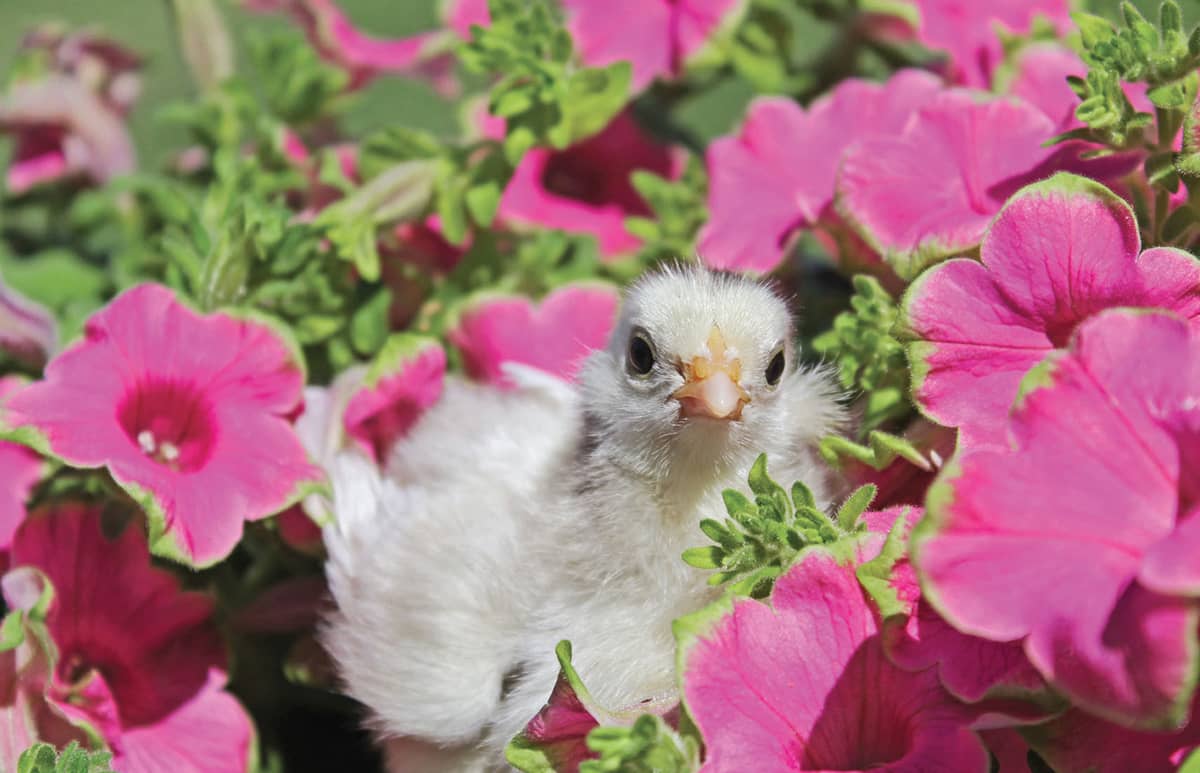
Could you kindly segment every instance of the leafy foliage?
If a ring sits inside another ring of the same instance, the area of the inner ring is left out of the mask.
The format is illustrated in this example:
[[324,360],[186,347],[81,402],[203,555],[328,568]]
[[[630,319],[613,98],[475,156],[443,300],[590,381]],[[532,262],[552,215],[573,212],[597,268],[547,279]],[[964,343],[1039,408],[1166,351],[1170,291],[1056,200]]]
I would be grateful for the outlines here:
[[863,395],[864,410],[859,432],[863,435],[893,419],[899,418],[910,412],[908,393],[909,373],[903,346],[896,336],[899,313],[897,304],[877,280],[869,275],[859,274],[852,281],[855,292],[850,301],[850,309],[838,315],[829,330],[814,339],[813,345],[817,352],[836,362],[840,382],[843,388],[855,390]]
[[[1183,120],[1183,113],[1194,100],[1197,88],[1196,68],[1200,63],[1200,25],[1188,33],[1184,29],[1180,7],[1175,0],[1165,0],[1160,7],[1158,26],[1151,23],[1129,1],[1121,4],[1124,27],[1118,28],[1104,18],[1085,13],[1073,14],[1080,30],[1084,61],[1091,67],[1085,79],[1073,77],[1068,80],[1081,100],[1075,114],[1088,128],[1063,135],[1093,140],[1119,149],[1143,144],[1143,130],[1157,122],[1157,138],[1150,143],[1161,150],[1170,150],[1170,143]],[[1147,96],[1156,109],[1156,116],[1136,112],[1122,88],[1122,83],[1145,83],[1148,87]]]
[[631,73],[629,62],[618,62],[603,68],[576,67],[572,61],[573,43],[554,7],[543,0],[489,0],[490,26],[472,28],[472,40],[459,52],[465,67],[475,72],[501,75],[491,92],[488,105],[491,113],[507,122],[504,152],[511,165],[517,163],[525,151],[540,144],[562,149],[599,131],[620,111],[627,99]]
[[718,585],[737,579],[731,588],[734,593],[762,599],[768,596],[773,584],[800,551],[807,546],[831,543],[859,529],[859,518],[868,508],[876,493],[875,485],[865,485],[854,491],[845,501],[832,519],[818,507],[811,489],[801,481],[793,483],[790,493],[768,476],[765,453],[757,458],[749,473],[748,484],[754,496],[753,501],[740,492],[728,488],[722,494],[729,517],[723,522],[708,518],[700,522],[700,528],[716,545],[692,548],[684,552],[683,560],[693,567],[719,570],[709,578],[710,585]]
[[694,770],[699,760],[699,748],[695,738],[681,735],[670,727],[658,716],[646,714],[637,718],[631,726],[603,726],[592,729],[587,738],[588,748],[599,754],[599,759],[581,761],[578,773],[683,773]]
[[631,217],[626,220],[626,230],[644,240],[639,255],[643,264],[651,264],[663,260],[678,258],[689,254],[695,241],[697,233],[707,218],[707,212],[704,201],[707,183],[704,167],[696,157],[690,157],[682,175],[675,182],[649,172],[635,171],[630,182],[651,208],[653,217]]
[[113,773],[110,766],[112,755],[105,751],[88,751],[79,746],[78,742],[72,741],[58,754],[52,745],[45,743],[38,743],[23,751],[18,761],[17,773]]

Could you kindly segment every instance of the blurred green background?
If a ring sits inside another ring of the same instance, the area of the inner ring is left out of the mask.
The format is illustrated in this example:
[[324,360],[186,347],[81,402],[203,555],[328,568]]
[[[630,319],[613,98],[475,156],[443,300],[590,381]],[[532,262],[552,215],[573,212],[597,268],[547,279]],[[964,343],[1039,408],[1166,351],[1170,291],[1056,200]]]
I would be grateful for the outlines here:
[[[95,25],[148,57],[142,101],[131,119],[144,164],[157,164],[168,149],[179,146],[182,138],[174,134],[176,130],[157,119],[157,109],[170,100],[190,95],[191,85],[178,51],[165,0],[104,0],[95,3],[78,0],[0,0],[0,74],[7,66],[25,30],[38,23],[56,19],[72,25]],[[439,132],[453,132],[458,121],[453,107],[437,97],[426,85],[398,78],[385,78],[376,81],[358,97],[347,115],[346,127],[354,137],[368,129],[398,123]],[[437,0],[340,0],[340,5],[365,31],[378,36],[405,36],[438,26]],[[680,121],[704,138],[725,132],[737,122],[751,91],[734,80],[705,96],[704,103],[681,106]],[[283,16],[263,16],[242,12],[234,0],[225,4],[228,22],[242,51],[238,65],[246,65],[245,44],[251,36],[271,28],[289,27]],[[1092,0],[1088,5],[1096,12],[1114,15],[1121,0]],[[1200,20],[1200,0],[1180,0],[1190,24]],[[1158,0],[1134,0],[1145,13],[1157,12]],[[814,45],[821,36],[819,30],[813,30]]]

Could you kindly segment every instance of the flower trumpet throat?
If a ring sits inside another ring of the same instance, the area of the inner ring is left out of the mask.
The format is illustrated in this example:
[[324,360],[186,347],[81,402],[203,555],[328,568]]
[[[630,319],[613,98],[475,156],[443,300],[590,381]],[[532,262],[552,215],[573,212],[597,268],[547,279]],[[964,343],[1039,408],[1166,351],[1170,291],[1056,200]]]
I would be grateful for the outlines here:
[[680,401],[682,414],[686,416],[705,416],[717,419],[740,419],[742,407],[751,401],[749,395],[741,385],[741,360],[731,353],[719,328],[713,326],[707,341],[709,356],[700,355],[680,365],[680,371],[685,380],[685,384],[672,394],[673,398]]

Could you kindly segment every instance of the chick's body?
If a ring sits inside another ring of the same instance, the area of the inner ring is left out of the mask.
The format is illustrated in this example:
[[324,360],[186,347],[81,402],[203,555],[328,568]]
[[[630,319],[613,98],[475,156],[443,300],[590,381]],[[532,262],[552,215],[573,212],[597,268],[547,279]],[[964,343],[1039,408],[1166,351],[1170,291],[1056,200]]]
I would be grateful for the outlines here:
[[333,474],[338,524],[328,532],[330,585],[339,608],[327,627],[326,639],[349,692],[368,707],[380,735],[412,740],[393,743],[393,770],[486,769],[501,762],[504,745],[544,705],[558,672],[553,647],[562,638],[573,642],[574,664],[598,703],[614,709],[672,696],[675,690],[672,621],[715,598],[705,573],[681,562],[683,549],[707,543],[698,523],[726,516],[720,492],[743,487],[750,464],[764,450],[779,480],[803,479],[821,495],[826,483],[812,446],[840,417],[826,378],[795,367],[787,308],[769,289],[750,280],[696,270],[677,270],[648,277],[631,290],[609,347],[590,356],[576,388],[531,371],[519,371],[520,388],[506,392],[450,380],[442,399],[395,450],[381,479],[365,459],[341,458]]

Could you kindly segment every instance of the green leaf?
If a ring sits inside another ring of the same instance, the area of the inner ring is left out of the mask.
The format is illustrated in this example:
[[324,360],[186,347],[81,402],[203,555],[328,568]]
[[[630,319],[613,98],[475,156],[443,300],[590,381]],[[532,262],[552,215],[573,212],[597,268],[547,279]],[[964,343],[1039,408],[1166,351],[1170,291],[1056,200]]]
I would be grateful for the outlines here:
[[361,356],[368,357],[374,354],[382,347],[388,336],[389,330],[388,316],[392,300],[392,293],[388,288],[384,287],[376,291],[351,317],[349,330],[351,344]]
[[767,472],[767,459],[766,454],[760,454],[752,465],[748,477],[748,484],[750,488],[755,494],[762,495],[768,495],[779,487],[769,476]]
[[714,569],[722,567],[725,553],[719,546],[689,548],[683,552],[682,558],[685,563],[696,568],[705,569]]
[[397,164],[408,161],[437,159],[442,156],[445,150],[442,143],[431,133],[408,127],[394,126],[371,134],[364,141],[359,152],[358,169],[363,178],[369,180]]
[[878,492],[877,486],[873,484],[866,484],[856,489],[844,502],[837,512],[837,522],[842,529],[848,532],[855,530],[858,519],[869,507]]
[[883,470],[900,457],[923,470],[933,470],[932,464],[917,448],[903,438],[876,430],[868,434],[868,445],[859,444],[842,437],[833,435],[822,438],[819,447],[821,454],[829,464],[837,469],[841,469],[847,459],[867,465],[876,470]]

